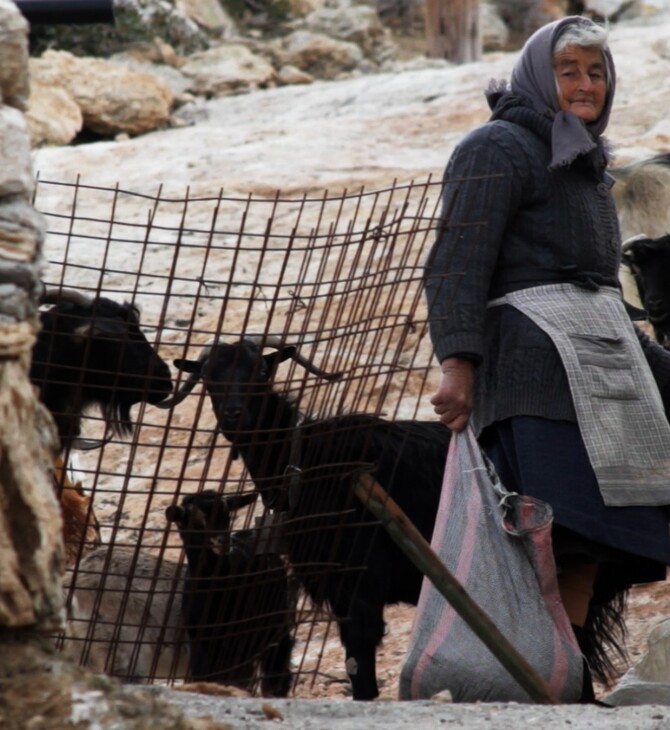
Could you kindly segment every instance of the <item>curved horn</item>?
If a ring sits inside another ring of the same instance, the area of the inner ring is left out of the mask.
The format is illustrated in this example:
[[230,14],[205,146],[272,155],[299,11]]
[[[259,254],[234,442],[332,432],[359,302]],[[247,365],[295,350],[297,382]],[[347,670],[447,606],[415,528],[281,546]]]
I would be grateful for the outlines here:
[[202,372],[204,368],[204,364],[211,352],[212,346],[208,345],[203,348],[198,358],[198,362],[203,364],[198,372],[190,373],[187,379],[183,381],[178,391],[173,396],[152,405],[160,409],[169,409],[181,403],[193,389],[195,385],[201,377]]
[[76,437],[70,445],[70,448],[83,451],[87,451],[99,449],[111,441],[111,438],[95,439]]
[[642,233],[643,234],[638,234],[627,239],[622,243],[622,253],[626,253],[632,248],[634,243],[638,241],[643,240],[649,237]]
[[276,349],[280,349],[286,345],[285,341],[280,335],[266,334],[246,334],[243,338],[244,340],[260,347],[272,347]]
[[[317,366],[310,360],[302,356],[296,349],[291,358],[309,372],[323,379],[330,381],[335,381],[342,377],[343,372],[329,372],[322,369]],[[249,334],[251,335],[245,335],[244,339],[259,346],[263,346],[272,347],[278,349],[287,346],[283,339],[278,335],[266,334],[268,335]]]
[[48,288],[44,288],[40,295],[39,304],[56,304],[61,300],[87,307],[93,305],[94,299],[80,291],[71,289]]

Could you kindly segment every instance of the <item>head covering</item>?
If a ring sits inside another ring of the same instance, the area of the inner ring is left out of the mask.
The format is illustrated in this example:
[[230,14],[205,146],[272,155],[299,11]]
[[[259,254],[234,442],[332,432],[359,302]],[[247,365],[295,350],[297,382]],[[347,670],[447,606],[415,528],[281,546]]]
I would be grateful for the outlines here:
[[512,70],[509,89],[512,95],[523,98],[530,103],[537,112],[553,120],[551,135],[552,157],[549,169],[569,164],[579,155],[587,153],[599,146],[598,139],[607,127],[612,106],[616,82],[614,63],[609,48],[602,49],[606,67],[608,87],[603,111],[597,120],[586,124],[572,112],[560,110],[553,61],[553,50],[560,36],[570,27],[576,25],[594,25],[590,19],[578,16],[569,16],[543,26],[527,40]]

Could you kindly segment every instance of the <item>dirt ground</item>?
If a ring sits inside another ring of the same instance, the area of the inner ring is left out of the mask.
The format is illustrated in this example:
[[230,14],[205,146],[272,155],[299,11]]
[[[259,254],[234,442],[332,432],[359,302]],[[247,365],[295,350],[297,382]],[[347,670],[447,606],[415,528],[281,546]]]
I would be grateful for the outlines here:
[[[658,623],[670,617],[670,586],[666,583],[654,583],[634,588],[630,593],[626,620],[628,632],[627,643],[630,665],[634,664],[646,652],[648,635]],[[399,676],[411,630],[415,607],[407,606],[391,606],[386,610],[387,633],[377,655],[377,671],[380,690],[380,700],[394,700],[398,698]],[[319,675],[314,679],[310,676],[299,680],[295,690],[295,697],[314,698],[344,698],[352,696],[344,670],[343,654],[334,627],[323,645]],[[596,695],[601,698],[609,689],[596,684]],[[617,666],[622,673],[629,667],[618,661]],[[315,645],[319,643],[315,636],[313,640]],[[299,644],[295,654],[300,654]]]

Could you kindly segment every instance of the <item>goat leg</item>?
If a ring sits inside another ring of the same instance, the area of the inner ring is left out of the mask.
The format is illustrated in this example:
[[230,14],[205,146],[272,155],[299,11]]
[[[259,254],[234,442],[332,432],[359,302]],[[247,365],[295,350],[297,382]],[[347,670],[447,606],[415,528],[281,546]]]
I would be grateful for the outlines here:
[[338,623],[342,643],[345,649],[346,665],[346,670],[352,685],[353,700],[374,700],[379,694],[376,676],[376,650],[382,640],[384,632],[384,623],[381,609],[378,616],[369,616],[369,606],[364,621],[359,617],[353,616]]
[[286,633],[276,644],[271,647],[262,659],[262,670],[261,689],[263,696],[286,697],[290,690],[292,682],[292,675],[290,667],[291,657],[294,641],[290,633]]

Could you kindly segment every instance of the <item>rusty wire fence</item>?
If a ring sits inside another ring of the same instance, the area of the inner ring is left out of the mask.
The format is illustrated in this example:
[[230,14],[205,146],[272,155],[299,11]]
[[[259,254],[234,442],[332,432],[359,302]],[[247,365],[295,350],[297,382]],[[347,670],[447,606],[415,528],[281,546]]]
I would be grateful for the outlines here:
[[[423,263],[433,240],[441,187],[430,180],[378,190],[295,198],[230,197],[222,193],[209,197],[170,197],[93,186],[38,180],[34,204],[47,221],[44,279],[48,287],[63,287],[139,306],[142,330],[180,385],[185,376],[172,365],[174,358],[198,358],[204,344],[214,340],[234,342],[248,333],[276,333],[320,367],[343,375],[332,383],[313,376],[290,360],[279,366],[274,389],[290,394],[302,410],[317,417],[350,412],[375,414],[391,420],[433,417],[428,401],[436,383],[421,283]],[[80,482],[86,507],[97,520],[96,536],[76,525],[64,537],[75,549],[66,574],[68,623],[57,644],[79,662],[131,681],[173,683],[188,680],[188,640],[181,611],[185,559],[178,530],[167,523],[165,510],[188,494],[209,490],[230,494],[254,490],[248,473],[218,429],[210,401],[200,383],[182,403],[167,411],[144,402],[132,407],[133,429],[129,435],[113,435],[100,449],[70,452],[63,480],[69,487]],[[325,670],[321,665],[327,641],[339,645],[332,619],[299,593],[294,633],[292,692],[307,697]],[[93,408],[83,418],[83,436],[102,439],[106,425]],[[264,508],[260,500],[235,516],[234,529],[252,528]]]

